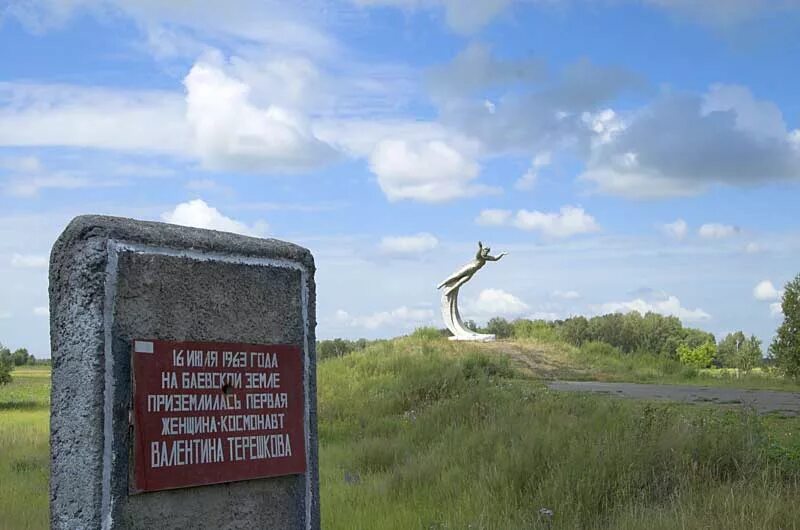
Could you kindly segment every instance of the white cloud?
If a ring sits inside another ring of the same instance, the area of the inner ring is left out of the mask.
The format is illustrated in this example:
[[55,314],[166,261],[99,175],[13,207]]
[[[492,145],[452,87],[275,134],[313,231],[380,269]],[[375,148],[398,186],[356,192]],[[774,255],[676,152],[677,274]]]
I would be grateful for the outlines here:
[[258,107],[252,102],[250,85],[227,74],[219,57],[210,55],[195,64],[185,79],[187,110],[187,120],[192,130],[195,143],[195,152],[206,168],[220,170],[235,170],[255,172],[281,172],[302,170],[317,167],[330,161],[335,157],[335,150],[315,136],[308,121],[302,114],[290,108],[268,103],[265,108]]
[[592,144],[586,170],[579,178],[595,183],[599,192],[639,199],[698,195],[716,185],[745,186],[769,182],[796,181],[800,178],[800,153],[793,141],[794,133],[787,129],[779,109],[773,103],[757,100],[745,86],[713,85],[705,95],[666,92],[648,106],[630,114],[623,129],[614,134],[608,141]]
[[365,6],[392,6],[408,10],[424,8],[443,8],[445,13],[445,20],[450,28],[460,33],[472,33],[480,29],[501,13],[514,0],[377,0],[352,0],[355,4]]
[[737,234],[741,231],[739,227],[717,223],[708,223],[703,225],[699,228],[698,233],[702,238],[711,239],[723,239]]
[[593,216],[586,213],[583,208],[572,206],[563,206],[558,213],[554,212],[546,213],[538,211],[518,210],[514,216],[510,210],[494,209],[482,210],[475,220],[476,224],[487,226],[498,226],[511,225],[522,230],[539,232],[546,237],[553,238],[566,238],[574,235],[590,233],[599,231],[600,227]]
[[11,266],[18,268],[48,268],[49,260],[47,256],[33,255],[25,255],[14,253],[11,259]]
[[411,255],[420,254],[431,250],[437,247],[439,243],[438,239],[430,233],[419,233],[415,235],[405,236],[389,236],[383,237],[379,245],[380,251],[386,254],[399,255]]
[[563,206],[558,213],[553,212],[547,213],[536,211],[519,210],[513,221],[514,226],[523,230],[536,231],[547,237],[556,238],[563,238],[575,235],[596,232],[601,229],[593,217],[585,212],[583,208],[571,206]]
[[591,130],[595,135],[592,139],[593,145],[598,146],[610,142],[614,136],[625,129],[625,123],[613,109],[608,108],[595,112],[584,111],[581,115],[581,119]]
[[567,300],[573,300],[578,299],[581,297],[580,293],[574,290],[563,291],[559,290],[556,290],[551,293],[551,297],[556,298]]
[[348,312],[341,309],[337,310],[335,318],[339,322],[348,326],[362,328],[372,330],[388,326],[394,326],[409,327],[424,324],[431,323],[435,313],[431,309],[415,308],[410,308],[406,306],[402,306],[392,310],[377,312],[369,315],[359,316],[352,316]]
[[170,212],[166,212],[161,216],[164,221],[169,223],[193,227],[260,237],[266,234],[268,228],[265,222],[258,222],[251,226],[227,217],[219,212],[216,208],[210,206],[200,198],[191,201],[179,204]]
[[686,322],[696,322],[710,319],[711,317],[707,312],[699,308],[693,309],[689,309],[682,306],[680,300],[674,296],[670,295],[657,299],[648,301],[642,298],[621,302],[613,302],[605,303],[597,308],[599,312],[603,314],[610,313],[624,313],[635,311],[643,315],[650,312],[667,315],[675,316]]
[[777,300],[782,296],[782,292],[778,291],[770,280],[763,280],[756,285],[753,290],[753,296],[758,300],[762,301]]
[[152,152],[182,155],[188,151],[190,137],[185,118],[185,104],[180,94],[161,91],[131,91],[89,86],[65,85],[43,85],[2,82],[0,86],[0,100],[5,103],[0,109],[0,146],[50,146],[91,147],[105,149]]
[[533,188],[537,182],[539,173],[541,169],[551,164],[551,155],[548,151],[535,156],[526,172],[515,184],[515,188],[522,190],[529,190]]
[[561,320],[563,317],[559,314],[554,312],[542,311],[537,311],[527,316],[528,319],[533,320],[539,320],[550,321]]
[[90,187],[94,185],[91,180],[84,177],[73,176],[66,174],[54,174],[46,176],[38,176],[18,177],[12,180],[6,187],[6,193],[13,196],[23,198],[29,198],[37,196],[41,190],[48,189],[78,189]]
[[185,189],[196,192],[216,193],[232,197],[236,195],[235,191],[232,187],[218,183],[214,179],[195,179],[185,182]]
[[33,314],[37,316],[48,317],[49,315],[49,307],[47,306],[38,306],[33,308]]
[[529,306],[514,295],[500,289],[484,289],[479,294],[477,299],[466,300],[464,312],[470,314],[481,316],[512,316],[521,314],[528,310]]
[[646,3],[676,12],[687,16],[701,23],[719,27],[730,27],[761,14],[776,13],[799,5],[793,0],[782,1],[762,0],[704,0],[699,2],[695,0],[645,0]]
[[782,299],[784,295],[784,291],[778,290],[770,280],[763,280],[756,285],[753,290],[753,295],[756,300],[770,302],[769,307],[771,316],[778,317],[783,315],[782,308]]
[[[477,93],[487,88],[515,84],[529,83],[541,80],[546,76],[546,66],[543,61],[529,58],[521,60],[509,60],[499,59],[494,56],[489,46],[478,42],[472,42],[460,52],[448,63],[433,67],[428,74],[428,83],[435,97],[445,100],[454,96],[467,95]],[[484,97],[483,107],[492,115],[496,110],[495,103]]]
[[787,134],[787,127],[780,110],[773,102],[756,100],[748,89],[742,86],[714,84],[704,96],[702,108],[703,115],[707,115],[713,112],[732,112],[735,116],[735,126],[738,130],[750,132],[758,137],[784,140]]
[[501,226],[507,224],[511,217],[513,212],[509,210],[497,209],[486,209],[481,211],[479,215],[475,220],[475,224],[486,226]]
[[671,223],[666,223],[661,226],[662,232],[666,235],[676,240],[680,241],[684,239],[688,231],[688,226],[686,222],[682,219],[678,219]]
[[[150,50],[158,56],[193,54],[201,47],[194,38],[198,35],[208,35],[215,40],[238,45],[255,43],[318,54],[330,53],[336,50],[336,43],[317,27],[323,5],[315,1],[287,3],[281,0],[237,0],[233,5],[212,0],[197,0],[189,2],[178,2],[147,0],[11,0],[7,13],[16,17],[32,31],[39,32],[62,25],[78,12],[96,14],[101,21],[109,20],[109,15],[126,15],[147,31]],[[324,9],[327,16],[332,14],[331,9]]]
[[745,252],[749,254],[755,254],[765,251],[764,247],[760,244],[756,242],[749,242],[745,247]]
[[388,139],[382,141],[376,146],[369,159],[369,166],[373,173],[377,175],[380,187],[389,200],[393,201],[407,199],[433,203],[493,192],[490,188],[472,183],[480,171],[478,163],[469,155],[450,142],[441,140],[419,141],[400,139]]
[[[98,188],[122,186],[127,183],[123,180],[116,180],[89,178],[83,168],[79,171],[66,169],[50,170],[36,157],[27,156],[23,157],[0,159],[0,169],[7,169],[9,173],[3,188],[6,194],[20,198],[32,198],[37,196],[44,190],[52,189],[59,190],[71,190],[87,188]],[[91,164],[83,160],[81,165],[84,169]]]

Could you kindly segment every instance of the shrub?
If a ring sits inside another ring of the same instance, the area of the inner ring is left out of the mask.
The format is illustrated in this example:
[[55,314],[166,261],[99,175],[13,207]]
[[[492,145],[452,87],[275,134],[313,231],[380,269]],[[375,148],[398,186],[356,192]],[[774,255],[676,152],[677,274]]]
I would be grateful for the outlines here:
[[13,369],[13,364],[8,360],[4,358],[0,358],[0,386],[12,382],[11,370]]
[[513,329],[513,337],[519,339],[532,339],[547,342],[554,342],[560,340],[557,332],[555,323],[542,320],[536,320],[518,319],[512,323]]
[[691,348],[685,344],[681,344],[678,348],[678,355],[681,362],[685,365],[695,368],[705,368],[709,367],[716,354],[716,346],[711,342],[708,342],[695,348]]
[[411,337],[418,339],[427,340],[437,340],[442,338],[442,334],[440,330],[434,327],[420,327],[415,329],[411,335]]
[[565,320],[559,329],[559,335],[565,342],[579,347],[589,339],[589,322],[584,316],[577,316]]
[[581,354],[592,357],[597,357],[620,356],[622,352],[616,347],[604,342],[596,341],[591,341],[583,344],[580,349]]
[[498,338],[502,339],[511,337],[514,332],[514,326],[504,318],[500,317],[494,317],[488,321],[485,330],[488,333],[493,334]]
[[323,340],[317,342],[317,358],[320,360],[344,356],[355,351],[364,349],[369,342],[365,339],[359,339],[354,341],[338,338],[331,340]]

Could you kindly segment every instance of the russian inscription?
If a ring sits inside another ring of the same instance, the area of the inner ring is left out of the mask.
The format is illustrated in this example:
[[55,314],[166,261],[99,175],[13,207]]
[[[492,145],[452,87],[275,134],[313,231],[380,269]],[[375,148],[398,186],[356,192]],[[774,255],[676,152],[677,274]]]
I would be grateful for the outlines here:
[[292,474],[306,472],[302,349],[295,346],[144,340],[133,340],[134,438],[134,468],[132,492],[136,493]]

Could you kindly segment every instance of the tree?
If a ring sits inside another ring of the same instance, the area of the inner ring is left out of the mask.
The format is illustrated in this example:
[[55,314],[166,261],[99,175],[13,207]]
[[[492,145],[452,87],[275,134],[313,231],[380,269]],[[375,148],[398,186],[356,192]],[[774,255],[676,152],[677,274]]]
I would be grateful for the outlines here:
[[800,377],[800,273],[786,285],[782,299],[781,306],[784,317],[783,322],[776,331],[776,335],[770,347],[770,353],[774,358],[777,366],[789,376],[795,378]]
[[728,334],[719,344],[717,359],[723,367],[740,369],[746,372],[763,362],[763,356],[761,346],[761,341],[753,335],[748,339],[742,331]]
[[579,347],[588,340],[589,334],[588,335],[589,322],[584,316],[577,316],[575,317],[571,317],[565,320],[559,329],[559,334],[564,341]]
[[513,325],[505,319],[501,317],[492,317],[487,323],[485,330],[487,333],[496,335],[497,338],[502,339],[511,337],[514,331]]
[[752,335],[745,343],[741,349],[737,362],[736,368],[740,369],[746,372],[763,363],[763,354],[761,346],[761,340],[754,335]]
[[14,366],[22,366],[28,363],[29,355],[27,348],[19,348],[12,353],[12,358]]
[[10,363],[13,367],[13,362],[12,355],[9,349],[0,343],[0,363],[5,362]]
[[0,358],[0,385],[4,385],[12,381],[11,372],[13,365],[10,361],[5,358]]
[[729,368],[736,367],[741,350],[747,341],[746,337],[742,331],[736,331],[738,332],[728,334],[718,345],[718,353],[717,357],[722,367]]

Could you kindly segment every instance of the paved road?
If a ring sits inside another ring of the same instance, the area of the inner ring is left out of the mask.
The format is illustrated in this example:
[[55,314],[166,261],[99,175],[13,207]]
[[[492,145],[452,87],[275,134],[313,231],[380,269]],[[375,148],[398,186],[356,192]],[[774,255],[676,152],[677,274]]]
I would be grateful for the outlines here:
[[800,415],[800,393],[760,390],[752,390],[708,387],[623,383],[555,381],[548,384],[551,389],[562,391],[592,392],[631,398],[672,400],[684,402],[726,405],[741,405],[753,408],[760,413],[778,412],[785,415]]

